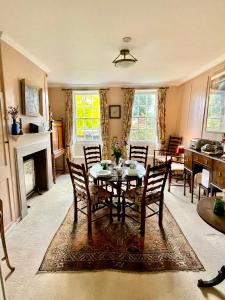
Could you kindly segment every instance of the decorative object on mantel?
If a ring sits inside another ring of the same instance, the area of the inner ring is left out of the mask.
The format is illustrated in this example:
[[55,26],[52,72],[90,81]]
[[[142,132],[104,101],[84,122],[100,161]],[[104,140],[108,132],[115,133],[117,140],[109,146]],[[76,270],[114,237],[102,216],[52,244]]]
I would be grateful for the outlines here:
[[22,111],[24,115],[29,116],[38,116],[43,115],[42,100],[42,88],[37,87],[27,82],[27,80],[23,79],[21,81],[21,89],[22,107]]
[[121,118],[121,106],[119,105],[109,105],[109,118]]
[[38,124],[30,123],[29,125],[29,129],[30,133],[40,133],[45,131],[45,127],[43,123],[42,125]]
[[23,119],[19,118],[19,122],[20,130],[19,135],[23,135],[22,124],[22,120]]
[[13,122],[11,126],[11,134],[14,135],[18,135],[20,132],[20,128],[19,123],[16,122],[16,120],[18,116],[19,111],[18,106],[18,105],[16,106],[9,106],[8,109],[8,114],[11,115]]
[[[126,68],[133,65],[138,61],[130,52],[131,51],[126,48],[121,50],[120,49],[120,54],[114,59],[112,63],[114,63],[116,68],[117,67]],[[131,37],[124,37],[123,40],[124,43],[129,43],[131,41]]]
[[[183,271],[187,270],[196,271],[204,271],[204,268],[166,206],[164,209],[164,230],[160,229],[157,218],[146,219],[146,228],[145,241],[140,237],[139,230],[140,225],[128,217],[124,226],[116,219],[110,224],[103,217],[93,224],[93,240],[88,240],[86,215],[81,214],[79,221],[79,225],[74,228],[73,221],[73,207],[71,207],[61,226],[60,226],[47,250],[38,272],[50,272],[100,270],[114,269],[115,270],[135,272],[156,272],[172,270]],[[105,210],[101,212],[105,215]]]

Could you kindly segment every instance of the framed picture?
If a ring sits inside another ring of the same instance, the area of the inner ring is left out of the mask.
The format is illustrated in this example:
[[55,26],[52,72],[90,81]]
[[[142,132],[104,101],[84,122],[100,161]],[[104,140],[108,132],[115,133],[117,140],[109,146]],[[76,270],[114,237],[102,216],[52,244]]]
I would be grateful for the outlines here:
[[31,84],[24,79],[22,79],[21,82],[21,88],[22,108],[22,113],[27,116],[38,116],[43,115],[42,98],[42,88],[37,87]]
[[121,118],[121,106],[119,105],[109,105],[109,118]]

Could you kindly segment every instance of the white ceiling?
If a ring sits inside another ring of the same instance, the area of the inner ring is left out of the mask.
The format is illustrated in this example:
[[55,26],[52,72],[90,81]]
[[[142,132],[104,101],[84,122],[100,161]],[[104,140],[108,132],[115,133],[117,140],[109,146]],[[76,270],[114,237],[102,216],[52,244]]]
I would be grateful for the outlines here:
[[[3,32],[3,38],[12,44],[16,45],[28,53],[34,60],[42,63],[49,71],[49,83],[57,85],[96,85],[107,86],[130,85],[150,85],[177,84],[211,65],[219,62],[225,58],[225,0],[219,0],[120,0],[19,0],[0,0],[0,28]],[[128,45],[131,52],[138,60],[135,66],[127,69],[115,68],[111,61],[118,55],[120,49],[125,46],[122,41],[123,36],[132,36],[132,42]]]

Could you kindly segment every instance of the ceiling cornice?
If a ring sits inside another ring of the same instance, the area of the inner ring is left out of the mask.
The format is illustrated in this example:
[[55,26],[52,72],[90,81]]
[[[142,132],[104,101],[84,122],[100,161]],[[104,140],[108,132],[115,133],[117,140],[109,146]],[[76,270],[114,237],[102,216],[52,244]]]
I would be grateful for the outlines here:
[[45,72],[48,73],[50,72],[48,67],[47,67],[38,59],[33,55],[26,50],[16,42],[7,34],[1,31],[0,32],[0,40],[4,41],[5,42],[10,46],[16,50],[28,59],[33,63],[36,65]]
[[225,52],[224,54],[218,57],[214,60],[200,68],[189,75],[181,80],[178,81],[173,84],[178,86],[181,85],[190,80],[198,76],[214,67],[215,67],[224,63],[225,63]]

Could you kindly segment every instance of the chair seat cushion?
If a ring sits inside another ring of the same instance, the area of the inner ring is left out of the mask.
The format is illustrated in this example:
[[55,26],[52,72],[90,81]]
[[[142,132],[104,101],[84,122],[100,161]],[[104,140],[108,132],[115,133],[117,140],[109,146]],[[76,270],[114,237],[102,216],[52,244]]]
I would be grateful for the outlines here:
[[[102,202],[108,198],[111,197],[111,193],[110,192],[105,190],[103,187],[95,185],[96,184],[93,184],[89,185],[89,190],[92,204],[94,205]],[[77,191],[77,197],[82,200],[87,201],[87,196],[86,192],[81,192]]]
[[182,163],[172,162],[171,167],[171,171],[178,171],[183,172],[184,170],[184,164]]
[[[137,188],[131,189],[123,193],[124,197],[129,200],[134,202],[135,204],[140,205],[141,205],[142,197],[144,189],[143,187],[139,187]],[[156,192],[154,193],[150,193],[146,194],[145,201],[145,205],[148,205],[160,201],[161,195],[161,193],[160,192]]]
[[165,162],[171,159],[171,156],[169,155],[165,156],[167,155],[160,155],[156,156],[155,160],[156,158],[156,160],[161,162]]

